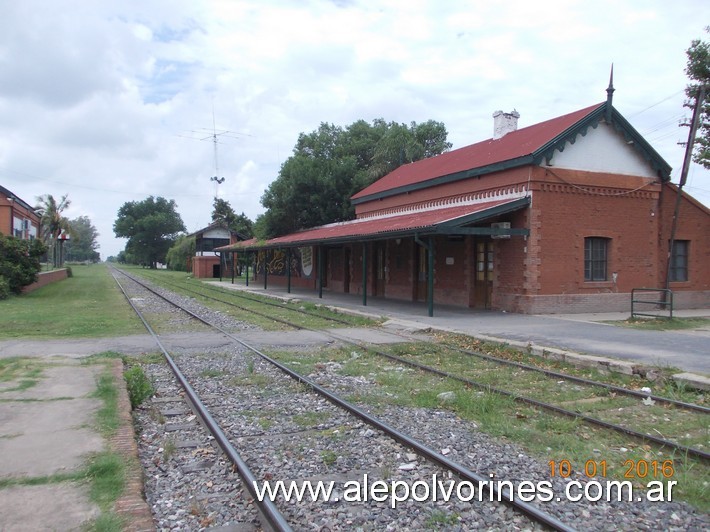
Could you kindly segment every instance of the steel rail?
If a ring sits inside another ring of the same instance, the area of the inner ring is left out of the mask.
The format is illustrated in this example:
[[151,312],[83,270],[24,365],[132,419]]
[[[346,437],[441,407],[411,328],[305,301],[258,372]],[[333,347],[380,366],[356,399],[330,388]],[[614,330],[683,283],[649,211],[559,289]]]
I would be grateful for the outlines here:
[[[652,442],[663,447],[673,449],[705,461],[710,461],[710,453],[698,449],[673,442],[669,440],[641,432],[587,415],[562,408],[545,402],[530,398],[476,381],[469,379],[416,362],[407,360],[398,356],[383,352],[355,341],[342,337],[331,332],[319,331],[322,333],[344,342],[397,362],[469,385],[479,389],[484,390],[514,399],[515,401],[520,402],[572,418],[581,420],[587,423],[630,436],[645,442]],[[145,288],[152,291],[150,287]],[[564,378],[564,374],[559,374]]]
[[649,397],[655,401],[675,406],[684,409],[697,411],[703,413],[710,414],[710,407],[705,407],[701,405],[681,401],[674,399],[642,392],[606,383],[602,383],[588,379],[538,367],[485,354],[460,348],[446,344],[448,348],[470,356],[479,358],[494,362],[544,374],[552,377],[561,378],[586,385],[602,387],[608,390],[631,396],[642,398],[647,398]]
[[[187,288],[181,286],[181,285],[160,280],[159,283],[175,287],[186,292],[196,294],[207,299],[213,300],[257,315],[282,324],[301,330],[313,330],[301,325],[295,324],[284,319],[280,318],[245,307],[232,302],[227,301]],[[283,309],[302,313],[302,311],[273,303],[257,300],[259,299],[245,297],[238,295],[236,296],[262,304],[272,306]],[[336,318],[321,316],[317,314],[308,313],[308,315],[328,321],[332,321],[347,325],[353,325],[345,320],[339,320]],[[230,292],[224,292],[220,290],[216,290],[226,295]],[[155,281],[155,278],[150,279]]]
[[253,499],[258,510],[267,525],[271,530],[287,532],[292,530],[285,518],[279,511],[274,503],[267,498],[260,500],[255,489],[256,478],[247,465],[229,441],[225,434],[204,405],[194,389],[187,380],[162,343],[157,335],[147,322],[141,312],[133,303],[118,279],[114,275],[114,279],[128,302],[136,313],[162,352],[168,364],[185,392],[195,411],[220,447],[234,465],[243,481],[247,490]]
[[500,489],[488,479],[449,459],[402,432],[374,417],[355,405],[345,400],[304,376],[296,372],[247,343],[230,332],[163,296],[129,275],[122,271],[120,272],[164,300],[182,310],[199,321],[217,330],[268,362],[298,382],[306,386],[323,397],[330,402],[360,418],[366,423],[377,428],[397,441],[421,454],[431,461],[440,465],[455,473],[461,478],[474,482],[487,489],[496,500],[510,505],[520,512],[539,523],[558,531],[570,532],[576,529],[567,525],[555,517],[526,502],[516,499],[509,488]]
[[469,379],[416,362],[405,359],[398,356],[376,350],[346,339],[341,339],[389,359],[420,370],[432,373],[493,393],[512,398],[516,401],[524,403],[557,413],[584,421],[588,423],[628,435],[646,441],[650,441],[662,446],[677,450],[705,461],[710,461],[710,453],[691,447],[686,446],[667,440],[618,425],[534,399]]
[[[559,378],[587,385],[600,387],[615,392],[634,397],[645,398],[649,397],[655,401],[660,402],[684,409],[697,411],[703,413],[710,414],[710,407],[707,407],[670,398],[642,392],[606,383],[591,380],[567,374],[497,357],[483,353],[467,350],[446,343],[446,348],[474,357],[480,358],[488,361],[539,373],[552,377]],[[203,294],[197,291],[182,287],[178,284],[159,280],[161,282],[202,296],[240,309],[250,311],[256,314],[301,330],[317,331],[314,329],[299,325],[252,310],[234,303]],[[234,296],[291,311],[304,313],[329,321],[350,325],[351,323],[336,318],[321,316],[317,314],[307,312],[274,303],[247,297],[242,294],[235,292]],[[225,294],[232,294],[221,289],[205,286],[205,288]],[[349,341],[365,350],[370,348],[343,338],[338,338],[345,341]],[[318,330],[326,334],[332,334],[328,332]]]
[[[267,296],[261,299],[254,297],[248,297],[240,290],[231,290],[218,287],[214,287],[202,282],[202,287],[206,289],[227,295],[233,295],[238,298],[259,303],[265,305],[283,309],[294,312],[301,313],[306,313],[311,316],[346,325],[353,325],[350,322],[332,317],[324,316],[311,312],[307,312],[270,301],[266,301],[265,299],[272,299]],[[207,296],[199,292],[185,288],[184,289],[224,303],[228,304],[232,304],[232,303]],[[169,285],[180,287],[179,284],[162,281],[159,281]],[[243,308],[238,306],[237,306],[237,308]]]

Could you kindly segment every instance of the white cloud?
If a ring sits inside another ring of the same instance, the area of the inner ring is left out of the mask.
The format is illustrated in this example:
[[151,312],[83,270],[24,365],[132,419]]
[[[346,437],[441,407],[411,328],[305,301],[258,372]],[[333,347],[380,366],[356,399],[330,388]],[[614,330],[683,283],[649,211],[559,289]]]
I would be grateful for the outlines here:
[[[659,0],[629,2],[556,0],[543,4],[520,0],[505,2],[459,0],[443,3],[432,0],[368,2],[311,0],[306,2],[243,0],[174,0],[86,2],[82,0],[4,2],[0,26],[0,183],[32,203],[39,194],[69,195],[73,202],[68,216],[88,215],[99,229],[102,256],[118,253],[125,243],[113,238],[112,224],[122,203],[159,195],[174,199],[189,231],[208,225],[214,191],[214,147],[209,136],[214,126],[235,134],[221,137],[218,146],[219,173],[227,179],[219,192],[236,210],[254,218],[263,211],[258,200],[292,150],[299,133],[315,130],[322,121],[345,126],[356,120],[382,118],[400,122],[442,120],[456,148],[491,136],[493,110],[519,110],[521,127],[603,101],[611,63],[615,63],[615,105],[679,172],[683,154],[676,144],[688,134],[675,123],[690,112],[682,108],[686,51],[692,39],[709,37],[702,31],[710,10],[701,0],[670,4]],[[689,176],[689,191],[710,205],[708,172],[695,166]]]

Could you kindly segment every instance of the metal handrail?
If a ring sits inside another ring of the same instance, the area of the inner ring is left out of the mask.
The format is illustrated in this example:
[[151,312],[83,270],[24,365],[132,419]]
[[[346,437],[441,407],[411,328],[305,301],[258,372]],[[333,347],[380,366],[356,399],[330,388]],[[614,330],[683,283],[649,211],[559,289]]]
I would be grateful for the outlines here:
[[[634,288],[631,292],[631,317],[641,316],[657,318],[666,316],[660,316],[657,314],[652,314],[636,311],[636,305],[642,304],[659,306],[669,310],[669,315],[667,316],[668,320],[673,318],[673,293],[671,289],[653,288]],[[659,294],[659,300],[639,299],[635,298],[637,292],[655,292]]]

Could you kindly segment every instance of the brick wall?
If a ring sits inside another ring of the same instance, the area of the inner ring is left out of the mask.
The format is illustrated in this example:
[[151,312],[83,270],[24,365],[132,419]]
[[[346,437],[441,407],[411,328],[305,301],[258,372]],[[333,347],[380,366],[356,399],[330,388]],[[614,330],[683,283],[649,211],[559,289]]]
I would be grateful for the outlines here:
[[38,274],[38,278],[36,282],[26,286],[22,289],[23,293],[28,293],[47,285],[67,278],[68,274],[67,269],[60,269],[47,272],[42,272]]
[[192,272],[195,278],[213,278],[213,266],[220,263],[219,257],[209,256],[195,256],[192,260]]
[[435,301],[441,301],[451,305],[468,306],[469,302],[469,286],[472,282],[468,267],[467,252],[470,248],[466,244],[466,239],[451,241],[446,237],[439,237],[434,240],[435,256],[435,270],[434,295]]
[[[566,294],[586,294],[628,292],[634,287],[655,286],[657,282],[658,252],[657,246],[658,220],[654,213],[658,210],[658,187],[652,185],[651,190],[634,191],[627,189],[614,188],[614,176],[599,176],[596,181],[605,183],[605,187],[559,182],[554,182],[555,176],[547,176],[551,181],[540,183],[533,194],[533,216],[538,217],[529,251],[538,269],[539,287],[527,291],[527,295]],[[607,280],[598,282],[584,281],[584,244],[587,237],[609,238]],[[641,186],[647,181],[639,177],[636,186]],[[617,281],[613,281],[612,273],[617,273]],[[625,184],[629,176],[624,176]],[[564,175],[571,180],[572,176]]]
[[[581,313],[630,312],[631,308],[631,293],[623,293],[570,294],[560,295],[520,296],[510,294],[500,299],[509,311],[530,314]],[[674,293],[674,309],[710,308],[710,291],[679,291]]]
[[415,262],[414,258],[417,251],[413,239],[409,238],[387,240],[386,258],[387,266],[385,294],[386,298],[411,301],[413,297],[413,289]]
[[[669,287],[675,291],[693,290],[704,291],[710,290],[710,210],[695,200],[684,194],[681,203],[675,239],[680,240],[685,240],[689,242],[689,277],[687,282],[672,282]],[[677,188],[672,185],[666,185],[661,196],[662,231],[659,237],[659,283],[664,284],[667,270],[667,256],[671,230],[672,220],[677,194]]]

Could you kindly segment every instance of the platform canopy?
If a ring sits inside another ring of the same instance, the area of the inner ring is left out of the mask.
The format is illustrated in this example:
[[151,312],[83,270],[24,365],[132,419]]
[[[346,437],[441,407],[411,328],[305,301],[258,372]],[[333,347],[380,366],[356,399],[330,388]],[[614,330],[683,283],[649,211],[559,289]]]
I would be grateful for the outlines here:
[[530,231],[525,228],[508,228],[485,226],[475,226],[475,224],[527,207],[530,202],[529,196],[514,198],[491,198],[487,201],[478,198],[470,201],[460,200],[449,202],[445,200],[438,200],[416,208],[400,208],[391,213],[365,217],[350,221],[330,224],[309,229],[268,240],[246,240],[227,246],[220,247],[215,251],[226,252],[245,250],[255,250],[313,245],[325,245],[416,236],[453,235],[527,235]]

